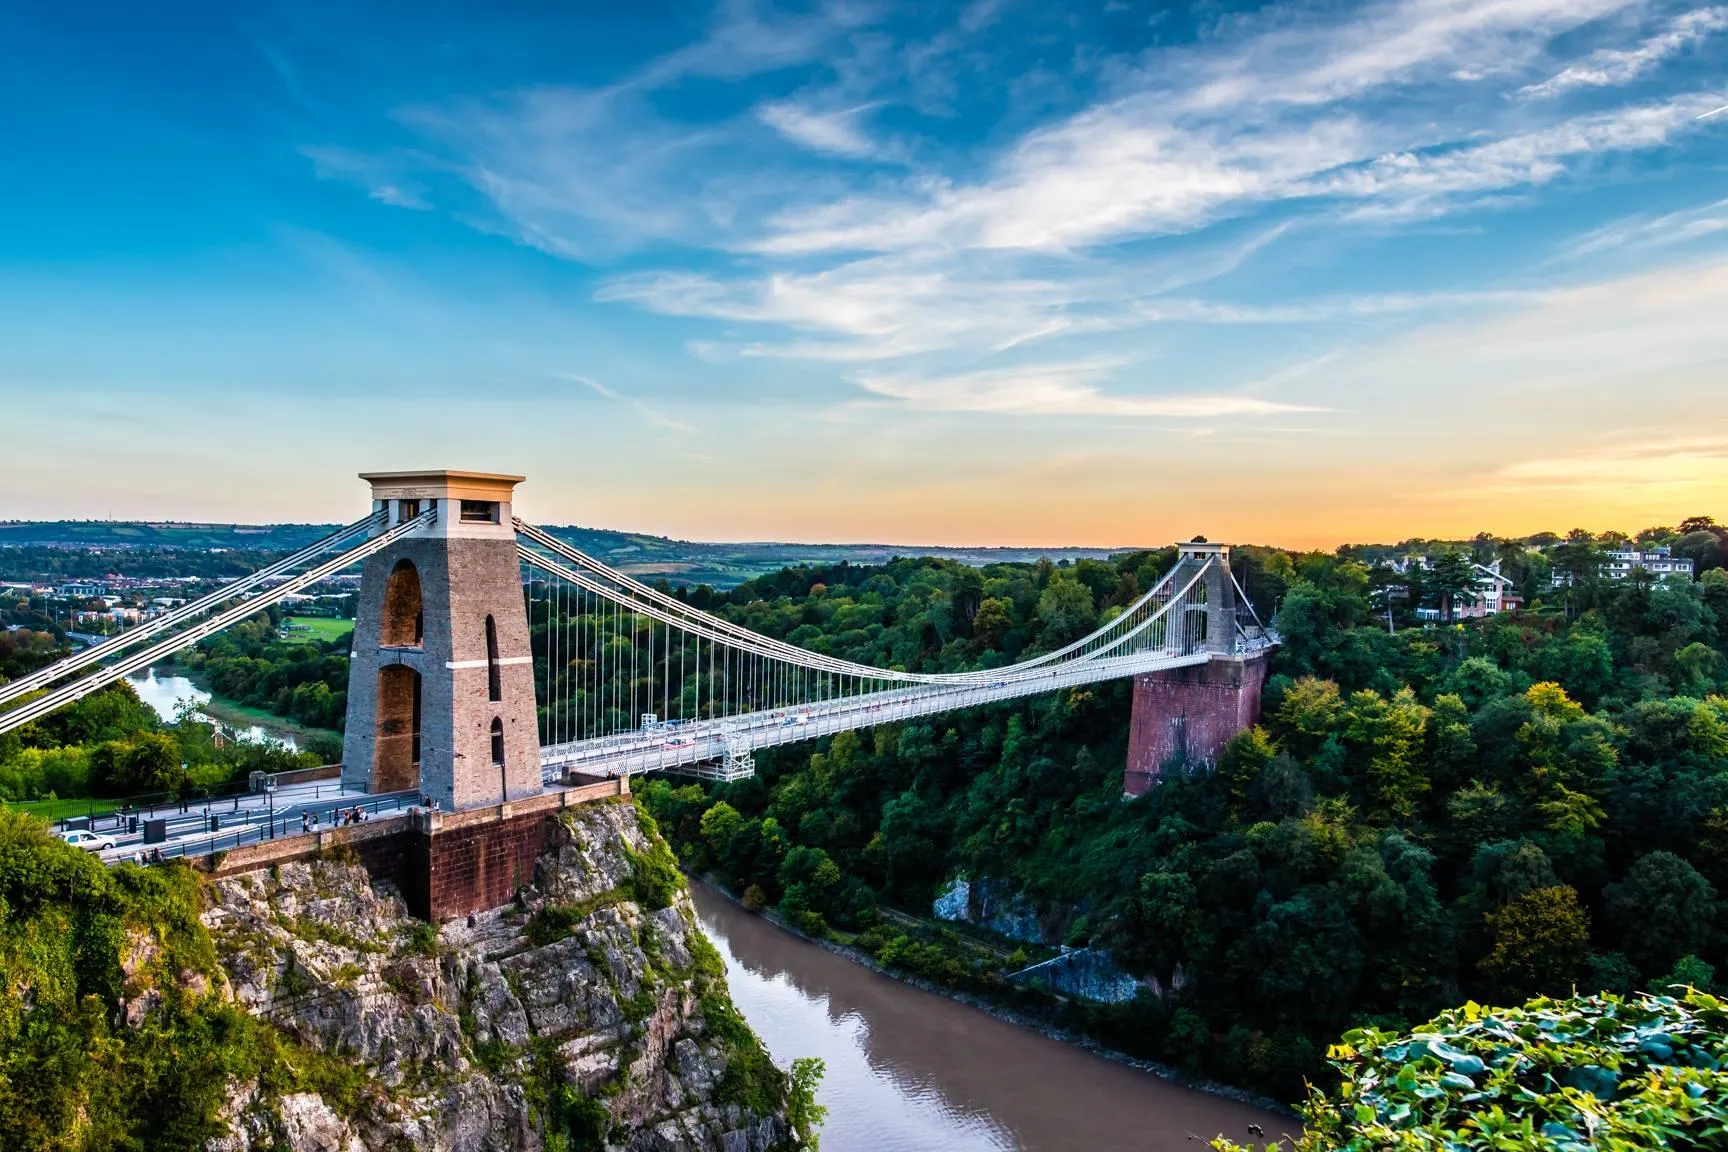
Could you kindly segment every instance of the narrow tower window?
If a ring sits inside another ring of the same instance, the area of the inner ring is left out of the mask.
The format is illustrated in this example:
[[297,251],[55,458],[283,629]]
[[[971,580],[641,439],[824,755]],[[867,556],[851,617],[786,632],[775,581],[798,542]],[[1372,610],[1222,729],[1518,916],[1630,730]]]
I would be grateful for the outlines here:
[[488,615],[485,620],[485,630],[488,683],[488,699],[493,702],[502,701],[501,682],[501,671],[496,623],[493,615]]
[[500,718],[494,718],[491,724],[491,752],[493,764],[502,766],[505,761],[505,744],[504,727]]

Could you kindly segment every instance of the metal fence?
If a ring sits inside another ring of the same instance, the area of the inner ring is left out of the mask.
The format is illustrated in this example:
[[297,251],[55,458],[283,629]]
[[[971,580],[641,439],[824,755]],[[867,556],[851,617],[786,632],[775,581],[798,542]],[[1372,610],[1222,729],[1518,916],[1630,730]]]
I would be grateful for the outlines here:
[[[182,834],[171,840],[149,845],[131,839],[103,855],[111,864],[129,861],[145,863],[184,857],[198,857],[276,839],[302,835],[343,827],[351,813],[361,813],[368,819],[404,811],[420,803],[422,797],[414,790],[367,796],[297,804],[285,812],[276,812],[269,804],[270,794],[259,794],[259,799],[268,802],[263,812],[253,807],[237,813],[197,813],[192,819],[215,822],[215,829],[203,837]],[[221,827],[224,815],[246,821],[230,828]]]

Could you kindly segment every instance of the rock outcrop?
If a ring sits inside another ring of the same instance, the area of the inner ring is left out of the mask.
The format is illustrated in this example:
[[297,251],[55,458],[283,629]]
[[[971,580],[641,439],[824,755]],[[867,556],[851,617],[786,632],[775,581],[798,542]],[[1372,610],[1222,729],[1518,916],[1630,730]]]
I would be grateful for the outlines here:
[[401,1148],[478,1152],[614,1149],[636,1152],[766,1152],[794,1146],[783,1115],[787,1083],[729,1003],[717,955],[697,929],[694,910],[664,846],[630,803],[596,803],[559,812],[530,886],[513,905],[434,928],[410,917],[396,892],[373,883],[359,863],[325,859],[213,880],[205,918],[237,1002],[272,1023],[291,1082],[245,1084],[226,1110],[227,1132],[209,1145],[212,1152],[372,1152]]
[[1143,987],[1158,992],[1155,982],[1144,982],[1121,970],[1107,951],[1092,948],[1064,949],[1060,955],[1010,974],[1008,979],[1037,986],[1056,994],[1102,1003],[1123,1003],[1133,1000]]
[[1045,934],[1035,908],[1024,895],[1010,890],[1006,884],[986,878],[974,880],[962,877],[951,880],[938,895],[932,906],[932,913],[937,919],[974,924],[1008,938],[1026,943],[1044,943]]

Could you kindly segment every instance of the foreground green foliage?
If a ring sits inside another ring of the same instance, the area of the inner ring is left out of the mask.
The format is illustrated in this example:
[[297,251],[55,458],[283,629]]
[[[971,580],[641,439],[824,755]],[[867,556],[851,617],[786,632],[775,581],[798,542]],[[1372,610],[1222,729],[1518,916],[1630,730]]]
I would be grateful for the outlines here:
[[[1306,1128],[1296,1152],[1408,1152],[1518,1149],[1533,1152],[1642,1152],[1649,1149],[1721,1149],[1728,1143],[1728,1004],[1689,988],[1678,996],[1600,996],[1533,1000],[1521,1008],[1486,1008],[1471,1002],[1401,1036],[1368,1028],[1350,1032],[1328,1054],[1343,1081],[1334,1093],[1312,1092],[1303,1110]],[[1212,1145],[1221,1152],[1245,1151],[1221,1139]]]
[[798,1146],[815,1152],[819,1145],[816,1131],[827,1117],[828,1109],[816,1102],[817,1088],[825,1072],[825,1062],[818,1058],[806,1057],[794,1060],[790,1073],[787,1097],[786,1117]]

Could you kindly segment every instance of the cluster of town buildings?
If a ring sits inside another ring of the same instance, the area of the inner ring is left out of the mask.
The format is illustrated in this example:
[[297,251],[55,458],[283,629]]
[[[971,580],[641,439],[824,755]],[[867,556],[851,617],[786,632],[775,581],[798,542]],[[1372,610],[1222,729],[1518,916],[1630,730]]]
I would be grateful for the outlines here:
[[[1457,620],[1480,618],[1517,610],[1523,606],[1523,599],[1516,589],[1515,582],[1503,574],[1501,561],[1497,560],[1491,564],[1471,563],[1476,582],[1474,596],[1467,604],[1462,598],[1452,606],[1451,617]],[[1674,556],[1667,546],[1652,546],[1645,550],[1631,548],[1608,551],[1599,572],[1607,579],[1624,580],[1640,570],[1657,579],[1673,576],[1694,577],[1694,560]],[[1432,568],[1431,558],[1421,555],[1412,555],[1391,560],[1388,565],[1398,573]],[[1550,587],[1559,588],[1571,585],[1571,574],[1557,571],[1550,577]],[[1435,607],[1419,607],[1416,612],[1419,619],[1438,619],[1441,611]]]

